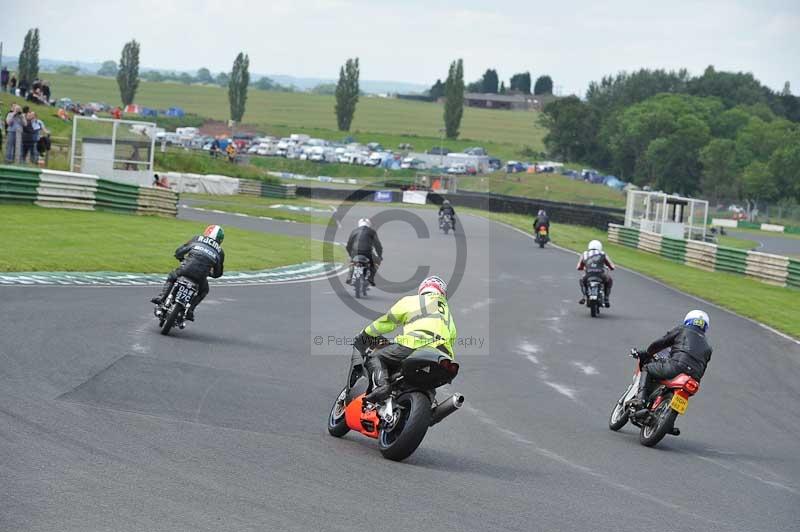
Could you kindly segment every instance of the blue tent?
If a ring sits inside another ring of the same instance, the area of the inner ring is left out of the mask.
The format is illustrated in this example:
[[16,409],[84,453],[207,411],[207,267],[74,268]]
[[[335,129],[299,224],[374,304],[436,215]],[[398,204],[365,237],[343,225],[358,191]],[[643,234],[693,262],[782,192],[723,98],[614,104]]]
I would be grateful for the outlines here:
[[615,176],[611,175],[607,175],[609,176],[605,176],[604,184],[609,187],[614,188],[620,190],[627,184],[622,181]]
[[139,115],[142,116],[147,116],[154,117],[158,114],[156,110],[154,109],[146,108],[144,107],[140,109]]
[[178,107],[169,107],[164,114],[169,117],[182,117],[186,114],[185,113],[183,109]]

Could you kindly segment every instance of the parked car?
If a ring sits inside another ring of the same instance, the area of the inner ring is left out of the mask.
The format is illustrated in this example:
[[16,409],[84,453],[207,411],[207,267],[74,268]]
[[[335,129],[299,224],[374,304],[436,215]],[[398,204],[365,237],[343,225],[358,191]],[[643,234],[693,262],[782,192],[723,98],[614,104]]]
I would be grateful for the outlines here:
[[467,166],[461,163],[457,163],[447,168],[446,173],[453,175],[463,175],[467,174]]
[[433,148],[429,149],[427,153],[431,155],[448,155],[450,152],[450,150],[446,148],[436,147],[431,147]]
[[407,157],[402,160],[401,165],[400,164],[401,169],[421,169],[425,167],[424,161],[410,157]]
[[487,155],[487,151],[482,147],[472,147],[464,150],[463,153],[464,153],[475,156],[485,156]]
[[527,168],[526,164],[516,161],[508,161],[506,164],[506,173],[516,173],[525,172]]
[[496,158],[489,158],[488,163],[488,167],[492,170],[498,170],[502,168],[502,163],[500,159]]

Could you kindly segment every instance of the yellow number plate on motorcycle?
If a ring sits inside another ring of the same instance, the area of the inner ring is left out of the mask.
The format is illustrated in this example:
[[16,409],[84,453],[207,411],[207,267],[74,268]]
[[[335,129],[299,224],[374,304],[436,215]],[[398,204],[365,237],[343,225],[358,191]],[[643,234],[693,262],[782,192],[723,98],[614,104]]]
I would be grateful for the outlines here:
[[684,414],[686,412],[688,405],[688,399],[685,398],[675,393],[672,398],[669,406],[680,414]]

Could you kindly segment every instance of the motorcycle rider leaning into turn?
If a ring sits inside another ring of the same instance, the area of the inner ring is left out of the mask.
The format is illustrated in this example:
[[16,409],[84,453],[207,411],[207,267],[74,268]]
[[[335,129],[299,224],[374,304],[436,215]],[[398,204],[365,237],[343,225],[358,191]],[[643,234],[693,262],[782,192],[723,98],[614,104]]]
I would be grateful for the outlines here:
[[443,216],[448,214],[451,218],[452,228],[454,232],[456,228],[455,210],[448,199],[444,199],[442,203],[438,212],[438,216],[440,223]]
[[[358,255],[367,256],[370,260],[370,273],[368,281],[373,286],[375,286],[374,277],[378,266],[382,261],[383,248],[376,231],[372,228],[372,224],[370,218],[361,218],[358,222],[357,226],[351,233],[347,241],[346,249],[351,259]],[[346,283],[351,285],[354,267],[351,261],[349,272]],[[373,255],[373,247],[375,252]]]
[[198,283],[199,290],[192,305],[186,314],[185,319],[189,321],[194,321],[194,310],[206,296],[209,291],[208,276],[215,278],[221,277],[223,273],[225,255],[221,245],[224,238],[224,232],[222,227],[218,225],[208,225],[203,234],[194,237],[175,250],[175,258],[181,261],[180,265],[168,275],[167,279],[159,295],[149,300],[154,304],[161,305],[172,289],[175,282],[179,276],[184,276]]
[[[707,340],[706,335],[710,327],[710,319],[706,312],[699,310],[693,310],[686,314],[682,324],[670,330],[661,338],[651,343],[646,350],[633,350],[632,355],[639,359],[641,371],[637,396],[626,405],[637,410],[643,408],[655,381],[672,379],[682,373],[687,374],[699,381],[703,376],[712,355],[712,349]],[[665,358],[654,358],[654,354],[671,347],[669,355]]]
[[[447,298],[447,284],[438,276],[432,276],[423,280],[418,288],[418,294],[404,297],[394,304],[388,312],[378,318],[364,329],[354,340],[354,347],[366,358],[364,365],[372,391],[366,395],[365,401],[377,403],[387,398],[390,392],[388,381],[387,362],[397,364],[409,356],[416,350],[422,348],[437,349],[450,358],[454,359],[454,346],[457,336],[456,325],[450,313]],[[388,340],[382,336],[402,326],[402,333],[394,338],[393,343],[372,351],[369,355],[365,355],[367,347],[377,347],[387,344]]]
[[605,268],[607,267],[611,270],[615,270],[615,266],[608,256],[603,252],[602,243],[597,240],[591,240],[588,245],[588,250],[582,253],[578,263],[576,269],[585,273],[579,281],[582,297],[579,301],[581,305],[585,304],[587,295],[587,280],[591,277],[597,277],[603,280],[605,297],[604,304],[606,308],[610,307],[610,294],[613,284],[613,280]]

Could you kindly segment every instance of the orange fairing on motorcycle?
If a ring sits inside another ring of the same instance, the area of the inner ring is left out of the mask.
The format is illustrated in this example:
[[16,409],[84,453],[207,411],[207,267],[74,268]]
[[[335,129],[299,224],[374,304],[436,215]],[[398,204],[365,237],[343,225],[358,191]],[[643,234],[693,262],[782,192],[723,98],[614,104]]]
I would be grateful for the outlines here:
[[376,410],[372,409],[367,412],[363,412],[363,403],[364,393],[353,400],[345,409],[345,419],[348,427],[352,430],[358,431],[366,436],[373,438],[378,438],[379,420]]

